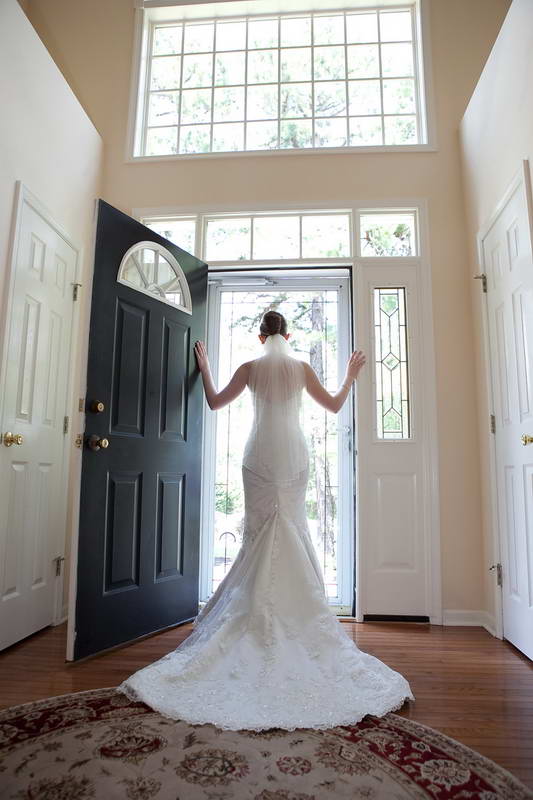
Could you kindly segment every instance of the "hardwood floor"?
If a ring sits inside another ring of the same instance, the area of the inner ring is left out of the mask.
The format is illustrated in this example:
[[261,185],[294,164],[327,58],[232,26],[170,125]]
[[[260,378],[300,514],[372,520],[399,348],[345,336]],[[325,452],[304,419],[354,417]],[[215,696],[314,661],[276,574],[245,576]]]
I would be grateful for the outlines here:
[[[494,638],[482,628],[432,626],[423,624],[391,623],[345,623],[357,645],[399,671],[409,680],[416,700],[398,713],[439,730],[499,763],[533,789],[533,664],[511,645]],[[65,663],[66,628],[65,624],[38,633],[0,654],[0,708],[54,695],[116,685],[133,672],[159,658],[176,647],[191,631],[190,623],[80,663]]]

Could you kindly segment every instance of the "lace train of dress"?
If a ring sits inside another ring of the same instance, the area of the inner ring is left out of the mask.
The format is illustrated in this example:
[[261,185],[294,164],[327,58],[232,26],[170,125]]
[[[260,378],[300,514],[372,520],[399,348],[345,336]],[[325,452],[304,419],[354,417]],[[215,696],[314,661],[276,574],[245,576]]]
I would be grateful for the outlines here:
[[131,676],[118,687],[131,698],[143,701],[166,716],[194,724],[211,723],[228,730],[278,728],[327,728],[342,724],[354,724],[368,714],[379,716],[402,706],[406,698],[414,699],[408,681],[375,657],[360,651],[328,607],[321,570],[308,530],[304,503],[309,470],[303,471],[299,478],[284,485],[271,482],[242,466],[245,499],[245,526],[243,544],[231,569],[198,616],[192,633],[177,649]]

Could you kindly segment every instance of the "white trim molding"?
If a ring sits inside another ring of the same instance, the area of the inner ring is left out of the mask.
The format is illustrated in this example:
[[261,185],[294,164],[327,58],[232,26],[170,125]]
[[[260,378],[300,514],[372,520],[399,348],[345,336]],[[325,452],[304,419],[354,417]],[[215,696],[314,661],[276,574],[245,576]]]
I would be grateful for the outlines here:
[[[439,495],[436,387],[432,291],[427,202],[425,198],[384,198],[365,197],[352,199],[351,207],[339,209],[298,204],[276,207],[253,204],[246,207],[221,205],[173,206],[132,209],[131,214],[142,221],[152,218],[197,217],[196,255],[204,260],[205,218],[213,216],[293,213],[306,211],[327,212],[349,211],[353,219],[351,257],[343,259],[316,259],[315,265],[353,266],[351,294],[353,299],[354,348],[370,350],[371,334],[369,330],[368,284],[373,281],[380,285],[383,277],[390,286],[410,286],[413,325],[411,333],[415,340],[416,382],[415,402],[419,411],[417,422],[417,440],[406,446],[420,449],[416,461],[416,512],[422,549],[417,555],[417,592],[401,609],[393,603],[394,613],[427,615],[432,624],[442,624],[442,596]],[[358,257],[359,232],[358,214],[368,212],[416,210],[419,230],[419,256],[382,257]],[[358,380],[355,441],[355,452],[363,468],[356,468],[355,517],[357,530],[374,530],[368,507],[370,501],[365,486],[365,469],[368,473],[370,444],[365,430],[372,420],[372,383],[369,370]],[[356,619],[361,622],[365,613],[385,613],[384,608],[375,608],[375,592],[371,592],[372,576],[368,571],[363,536],[359,533],[356,544]],[[375,447],[384,449],[380,458],[385,458],[406,444],[392,439],[376,443]],[[212,271],[224,268],[250,269],[251,262],[226,263],[210,261]],[[274,262],[256,262],[256,266],[287,268],[288,263]],[[400,574],[404,567],[398,567],[398,580],[406,578]],[[291,266],[305,262],[291,260]]]
[[497,637],[494,618],[486,610],[466,610],[448,609],[443,611],[443,620],[442,624],[445,626],[458,626],[481,627],[485,628],[492,636]]

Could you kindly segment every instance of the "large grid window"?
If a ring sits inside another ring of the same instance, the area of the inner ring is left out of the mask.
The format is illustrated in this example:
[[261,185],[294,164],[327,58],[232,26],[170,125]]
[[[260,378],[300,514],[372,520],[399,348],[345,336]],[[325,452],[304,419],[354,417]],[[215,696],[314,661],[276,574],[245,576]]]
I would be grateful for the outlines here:
[[419,63],[415,34],[415,7],[410,5],[352,12],[318,13],[179,22],[152,23],[149,30],[147,68],[139,156],[151,156],[312,148],[336,148],[393,145],[415,145],[422,142],[419,91]]

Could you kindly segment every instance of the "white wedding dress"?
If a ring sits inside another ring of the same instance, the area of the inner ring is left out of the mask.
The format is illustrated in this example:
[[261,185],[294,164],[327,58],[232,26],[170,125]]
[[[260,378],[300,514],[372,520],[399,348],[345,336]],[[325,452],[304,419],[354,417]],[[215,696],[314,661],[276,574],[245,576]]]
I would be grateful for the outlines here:
[[361,652],[328,607],[322,573],[309,533],[305,505],[309,466],[308,450],[300,427],[299,412],[305,377],[303,363],[292,356],[292,349],[280,333],[267,337],[264,355],[252,362],[248,384],[254,400],[254,423],[244,450],[242,470],[245,501],[243,543],[234,564],[195,620],[194,630],[174,651],[130,676],[117,688],[131,698],[143,701],[167,717],[195,724],[211,723],[221,728],[261,730],[277,727],[285,729],[308,728],[322,729],[357,722],[368,714],[379,716],[401,707],[406,699],[415,700],[407,680],[374,656]]

